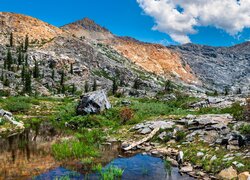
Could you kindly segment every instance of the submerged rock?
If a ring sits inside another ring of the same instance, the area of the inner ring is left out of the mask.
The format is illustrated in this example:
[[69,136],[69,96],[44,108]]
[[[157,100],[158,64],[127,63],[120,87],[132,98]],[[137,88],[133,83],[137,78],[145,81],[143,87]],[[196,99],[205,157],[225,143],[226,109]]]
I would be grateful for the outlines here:
[[99,113],[106,109],[110,109],[111,107],[111,105],[107,98],[106,94],[104,90],[99,90],[101,91],[97,91],[89,93],[88,93],[82,96],[78,106],[77,107],[77,113],[78,115],[95,114]]

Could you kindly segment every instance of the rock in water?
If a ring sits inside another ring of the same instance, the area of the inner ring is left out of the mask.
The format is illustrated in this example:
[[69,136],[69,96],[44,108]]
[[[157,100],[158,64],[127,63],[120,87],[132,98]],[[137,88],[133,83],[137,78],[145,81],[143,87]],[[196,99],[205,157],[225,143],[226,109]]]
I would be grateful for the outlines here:
[[177,156],[177,161],[179,165],[184,163],[183,162],[184,155],[183,151],[179,151],[178,155]]
[[96,91],[89,93],[86,94],[82,96],[78,106],[77,107],[77,113],[78,115],[95,114],[99,113],[104,110],[106,109],[110,109],[111,107],[111,105],[107,98],[106,94],[104,90],[99,90],[101,91]]

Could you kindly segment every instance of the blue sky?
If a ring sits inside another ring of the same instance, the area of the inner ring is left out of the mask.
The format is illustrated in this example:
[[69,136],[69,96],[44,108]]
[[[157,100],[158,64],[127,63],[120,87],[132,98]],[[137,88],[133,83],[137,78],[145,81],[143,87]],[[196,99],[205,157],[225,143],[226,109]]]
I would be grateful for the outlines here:
[[[86,17],[93,19],[97,23],[107,28],[116,35],[125,36],[130,36],[143,41],[168,44],[176,44],[167,33],[163,33],[156,30],[152,30],[152,28],[155,24],[153,17],[148,15],[139,5],[135,0],[0,0],[0,11],[5,12],[12,12],[19,13],[35,17],[56,26],[60,26]],[[235,37],[231,36],[223,30],[216,29],[215,27],[210,26],[208,27],[194,27],[198,32],[195,34],[188,36],[193,43],[217,46],[228,46],[243,42],[250,38],[250,29],[245,29],[239,36]]]

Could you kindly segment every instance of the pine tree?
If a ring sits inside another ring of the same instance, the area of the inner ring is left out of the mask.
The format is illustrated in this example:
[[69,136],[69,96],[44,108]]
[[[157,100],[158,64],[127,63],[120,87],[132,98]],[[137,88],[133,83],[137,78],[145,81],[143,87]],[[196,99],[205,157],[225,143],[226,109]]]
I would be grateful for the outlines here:
[[21,65],[22,63],[22,54],[21,50],[19,50],[18,55],[18,60],[17,61],[18,65]]
[[29,38],[27,34],[25,38],[24,51],[27,52],[29,45]]
[[1,79],[2,83],[4,80],[4,72],[2,68]]
[[84,87],[84,88],[85,91],[83,92],[88,93],[89,91],[89,86],[88,81],[86,81]]
[[113,78],[112,92],[113,95],[115,95],[118,89],[117,81],[116,78]]
[[71,62],[70,67],[70,73],[73,74],[73,64]]
[[25,78],[26,70],[24,65],[23,64],[22,69],[21,76],[22,82],[25,82]]
[[8,49],[7,56],[7,63],[6,61],[7,65],[7,68],[10,72],[11,68],[11,67],[13,63],[11,51]]
[[39,74],[40,75],[38,62],[35,60],[35,65],[33,73],[33,77],[35,78],[39,78]]
[[240,87],[237,92],[237,94],[242,94],[242,91]]
[[76,89],[75,84],[72,85],[72,90],[71,92],[74,96]]
[[4,69],[7,69],[7,59],[4,59]]
[[172,92],[173,88],[172,82],[169,80],[168,79],[165,83],[165,91],[168,92]]
[[53,68],[52,71],[51,77],[54,81],[55,76],[55,72]]
[[25,66],[28,67],[29,66],[28,59],[28,55],[26,55],[25,58]]
[[65,77],[64,71],[62,71],[61,76],[60,85],[63,86],[64,84],[64,75]]
[[224,93],[225,96],[229,95],[229,88],[227,86],[224,91],[225,91],[225,95]]
[[97,90],[97,83],[95,78],[94,81],[92,90],[95,91]]
[[25,75],[24,90],[25,93],[31,94],[32,90],[31,83],[31,73],[30,72],[26,72]]
[[10,47],[13,47],[13,33],[11,31],[10,38]]
[[135,89],[139,89],[140,83],[138,78],[136,78],[134,82],[134,84],[133,88]]
[[5,76],[3,83],[3,85],[9,87],[10,83],[8,78]]

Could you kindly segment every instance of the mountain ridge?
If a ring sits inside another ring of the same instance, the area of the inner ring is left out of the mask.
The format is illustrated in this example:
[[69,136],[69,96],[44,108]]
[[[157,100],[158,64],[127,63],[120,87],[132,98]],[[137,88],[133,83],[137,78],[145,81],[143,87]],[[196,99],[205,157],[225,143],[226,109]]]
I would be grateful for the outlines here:
[[[73,59],[81,59],[81,61],[87,61],[86,59],[77,57],[77,51],[82,51],[78,46],[82,46],[82,48],[89,46],[93,48],[92,53],[97,54],[103,53],[104,48],[110,52],[119,54],[119,58],[125,58],[141,70],[155,76],[159,76],[164,79],[168,79],[180,84],[187,84],[194,85],[198,87],[205,87],[208,89],[222,91],[229,86],[235,92],[237,88],[241,88],[245,91],[250,91],[248,86],[250,74],[248,66],[250,60],[248,51],[250,48],[250,41],[229,47],[214,47],[205,45],[189,44],[173,46],[165,46],[158,44],[143,42],[130,37],[120,37],[114,34],[107,29],[97,24],[92,20],[85,18],[58,28],[35,18],[23,15],[11,13],[0,13],[0,21],[2,25],[0,29],[0,44],[6,44],[9,40],[9,35],[12,31],[17,44],[23,41],[24,37],[28,34],[33,48],[47,51],[47,53],[56,53],[56,56],[61,56],[58,50],[52,47],[57,47],[62,49],[62,53],[68,58],[70,54],[75,53],[69,58]],[[109,59],[115,58],[110,55],[106,52]],[[83,52],[78,55],[79,57],[88,52]],[[68,42],[73,43],[71,48]],[[84,63],[85,67],[90,65]],[[96,56],[91,55],[91,59]],[[75,60],[70,61],[75,63]]]

